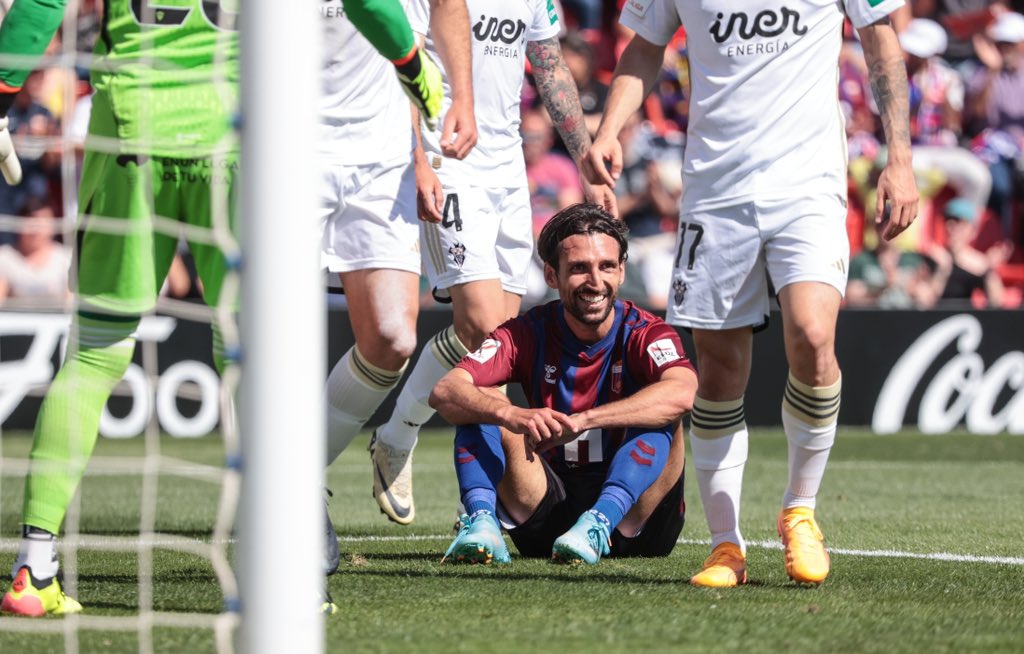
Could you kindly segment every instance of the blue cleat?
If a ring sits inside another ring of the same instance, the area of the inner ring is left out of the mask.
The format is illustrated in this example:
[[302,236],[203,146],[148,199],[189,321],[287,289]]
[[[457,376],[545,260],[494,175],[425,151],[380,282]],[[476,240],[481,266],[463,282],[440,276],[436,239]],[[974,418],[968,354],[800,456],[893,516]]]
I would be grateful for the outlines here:
[[583,562],[591,565],[599,563],[601,557],[610,554],[610,536],[608,523],[591,511],[587,511],[578,520],[572,528],[553,542],[552,561],[556,563],[567,564],[577,564]]
[[464,516],[460,518],[460,527],[457,535],[442,558],[442,562],[478,564],[487,565],[494,563],[506,564],[511,562],[511,558],[497,521],[489,511],[479,511],[471,519]]

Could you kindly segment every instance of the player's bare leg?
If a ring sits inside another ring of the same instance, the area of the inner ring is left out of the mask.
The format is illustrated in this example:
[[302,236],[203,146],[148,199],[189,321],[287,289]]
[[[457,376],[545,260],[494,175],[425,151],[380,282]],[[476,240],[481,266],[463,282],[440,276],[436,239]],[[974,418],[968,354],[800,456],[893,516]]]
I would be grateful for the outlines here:
[[783,400],[782,419],[789,446],[789,479],[777,525],[785,547],[785,566],[788,575],[797,582],[820,584],[829,574],[830,562],[822,534],[814,518],[815,500],[835,437],[841,393],[841,373],[834,353],[835,331],[841,296],[833,286],[816,282],[801,282],[788,285],[778,293],[783,313],[785,346],[790,372]]
[[[418,358],[403,387],[389,421],[375,431],[370,448],[375,470],[374,495],[383,512],[394,522],[405,525],[411,523],[415,514],[412,486],[412,453],[417,441],[420,428],[435,412],[428,404],[429,395],[437,381],[467,353],[476,349],[493,329],[518,313],[521,297],[503,290],[500,279],[489,279],[455,285],[448,289],[453,302],[453,324],[434,336]],[[390,497],[384,490],[385,486],[392,486]]]
[[349,308],[349,314],[356,343],[332,369],[327,382],[328,424],[328,465],[342,452],[398,382],[416,345],[415,323],[418,311],[418,275],[409,272],[390,269],[371,269],[341,273]]
[[506,457],[506,465],[505,474],[498,488],[498,495],[504,509],[516,524],[523,524],[534,514],[547,492],[547,478],[539,455],[527,453],[524,436],[510,433],[502,429],[502,443]]
[[712,551],[701,571],[690,579],[693,585],[713,587],[729,587],[746,582],[745,544],[739,529],[739,518],[743,471],[747,457],[748,433],[744,415],[743,397],[749,379],[752,355],[752,328],[741,328],[715,331],[695,329],[693,333],[701,380],[691,417],[690,444],[700,495],[712,540]]

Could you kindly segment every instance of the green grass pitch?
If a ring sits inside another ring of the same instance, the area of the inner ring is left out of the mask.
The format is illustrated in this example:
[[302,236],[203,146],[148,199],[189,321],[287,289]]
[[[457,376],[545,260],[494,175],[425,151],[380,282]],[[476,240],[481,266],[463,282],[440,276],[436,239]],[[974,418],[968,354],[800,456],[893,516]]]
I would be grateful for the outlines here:
[[[746,472],[742,518],[751,582],[747,587],[719,591],[689,587],[686,582],[707,554],[707,533],[694,480],[687,480],[688,521],[675,552],[666,559],[604,561],[597,566],[569,568],[514,557],[511,566],[488,568],[440,566],[439,557],[449,543],[457,496],[449,430],[426,431],[416,452],[417,522],[405,528],[388,523],[373,502],[365,436],[355,442],[330,471],[331,513],[341,538],[343,565],[328,585],[342,611],[326,620],[328,651],[337,652],[974,652],[1022,652],[1024,641],[1024,437],[982,437],[959,433],[933,437],[911,433],[882,437],[851,429],[841,430],[819,499],[818,516],[833,554],[833,575],[819,588],[799,588],[786,578],[773,525],[786,476],[786,443],[779,429],[754,429]],[[78,557],[78,597],[91,615],[132,616],[137,610],[137,566],[135,554],[82,549]],[[195,556],[158,548],[155,555],[154,604],[159,611],[217,613],[222,602],[209,562]],[[138,534],[140,477],[109,474],[88,475],[82,486],[81,531],[88,535],[131,538]],[[157,528],[162,532],[208,540],[216,504],[216,489],[212,484],[160,477]],[[4,432],[2,446],[4,464],[0,487],[0,572],[9,570],[18,533],[23,477],[17,462],[28,454],[29,436]],[[212,652],[214,635],[207,630],[164,628],[155,631],[155,652]],[[63,635],[20,632],[0,620],[0,652],[64,651]],[[222,458],[220,441],[214,438],[162,441],[166,455],[216,465]],[[84,631],[77,638],[80,652],[135,652],[139,646],[135,633]],[[141,441],[103,440],[96,451],[101,462],[141,453]],[[267,573],[279,581],[282,601],[299,601],[288,596],[286,560]]]

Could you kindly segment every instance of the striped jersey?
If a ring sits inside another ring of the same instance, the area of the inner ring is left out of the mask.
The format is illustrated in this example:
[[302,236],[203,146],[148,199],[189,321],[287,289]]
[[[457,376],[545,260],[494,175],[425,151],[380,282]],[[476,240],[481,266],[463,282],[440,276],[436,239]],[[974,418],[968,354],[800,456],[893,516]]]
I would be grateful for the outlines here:
[[[499,386],[509,382],[519,382],[532,408],[547,407],[570,415],[626,397],[659,380],[664,371],[673,367],[693,368],[675,331],[661,319],[627,301],[616,301],[614,323],[608,334],[597,343],[586,344],[577,339],[565,320],[561,301],[552,301],[508,321],[495,330],[479,349],[463,358],[457,366],[469,372],[477,386]],[[574,441],[545,452],[551,461],[562,461],[571,467],[594,464],[606,467],[625,438],[627,429],[590,429]]]

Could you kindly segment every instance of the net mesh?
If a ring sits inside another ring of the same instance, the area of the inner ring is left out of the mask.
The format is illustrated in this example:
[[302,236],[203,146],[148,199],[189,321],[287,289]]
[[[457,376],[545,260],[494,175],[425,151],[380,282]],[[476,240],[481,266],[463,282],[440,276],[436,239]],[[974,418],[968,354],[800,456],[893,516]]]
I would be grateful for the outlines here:
[[[87,612],[57,621],[0,617],[0,632],[61,633],[65,652],[80,652],[83,630],[136,632],[139,652],[155,651],[154,629],[166,628],[211,630],[218,651],[231,651],[238,620],[238,587],[228,558],[241,483],[239,440],[233,405],[241,373],[233,355],[240,350],[236,313],[239,290],[239,245],[232,228],[229,210],[231,187],[215,174],[211,183],[211,226],[203,229],[165,216],[153,216],[148,228],[172,238],[213,245],[225,255],[227,269],[218,303],[214,307],[161,295],[153,313],[144,317],[135,334],[141,363],[133,363],[113,396],[131,398],[129,417],[139,416],[145,424],[141,434],[130,427],[133,421],[105,412],[100,430],[141,439],[143,454],[137,457],[93,458],[85,476],[121,475],[141,477],[141,491],[137,496],[138,535],[120,537],[85,533],[83,523],[91,510],[78,493],[66,516],[58,548],[65,591],[85,604]],[[15,149],[27,163],[60,157],[55,167],[48,161],[50,178],[59,178],[60,198],[46,197],[63,211],[60,227],[65,245],[76,242],[77,187],[85,138],[79,103],[89,101],[82,93],[82,75],[98,63],[90,52],[99,31],[98,2],[70,0],[56,47],[35,64],[48,81],[56,80],[57,129],[50,132],[28,128],[14,132]],[[161,376],[170,373],[159,357],[158,340],[181,319],[216,326],[214,340],[227,362],[217,384],[218,430],[224,445],[224,466],[204,465],[165,454],[159,407],[185,400],[205,406],[209,399],[195,379],[183,374],[176,384],[161,384]],[[13,361],[0,350],[0,411],[5,419],[24,398],[39,398],[45,393],[54,372],[49,367],[27,366],[26,361],[48,361],[58,346],[62,353],[78,302],[73,292],[77,285],[73,265],[69,280],[70,296],[9,297],[0,311],[0,336],[28,336],[32,341],[24,357]],[[220,613],[162,611],[154,595],[155,558],[162,549],[206,558],[212,567],[224,602]],[[137,612],[122,616],[89,614],[88,598],[79,596],[80,568],[87,566],[88,553],[95,550],[130,553],[137,561]],[[160,532],[160,486],[182,480],[211,485],[217,497],[215,517],[205,538]],[[21,497],[20,488],[29,469],[29,460],[5,455],[0,437],[0,497]],[[20,511],[12,511],[10,500],[0,514],[0,548],[7,556],[19,549]],[[9,212],[0,216],[0,232],[21,235],[33,228],[25,218]],[[89,229],[120,233],[129,225],[124,220],[94,215],[89,216]],[[231,38],[235,16],[223,1],[216,12],[219,39]],[[217,65],[214,84],[225,104],[235,97],[224,73],[226,66]],[[238,149],[236,132],[211,155],[212,169],[225,165],[225,153]],[[89,150],[119,152],[117,140],[88,137]],[[158,9],[143,2],[141,21],[156,22]],[[4,60],[17,64],[22,58],[7,55]],[[163,65],[167,62],[145,61],[146,65]]]

